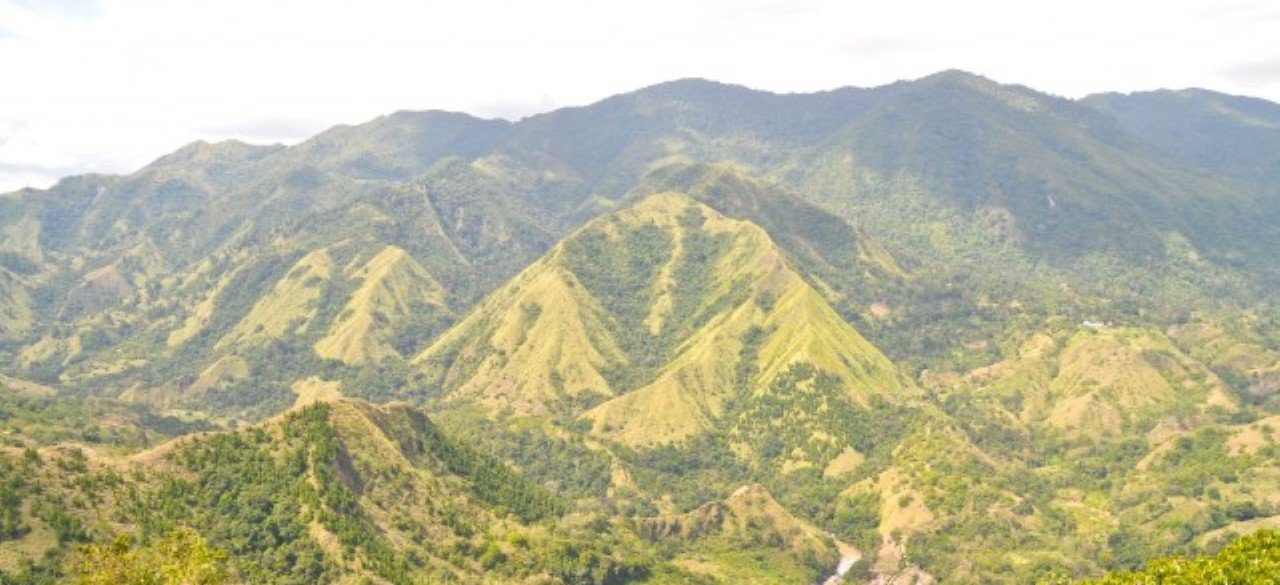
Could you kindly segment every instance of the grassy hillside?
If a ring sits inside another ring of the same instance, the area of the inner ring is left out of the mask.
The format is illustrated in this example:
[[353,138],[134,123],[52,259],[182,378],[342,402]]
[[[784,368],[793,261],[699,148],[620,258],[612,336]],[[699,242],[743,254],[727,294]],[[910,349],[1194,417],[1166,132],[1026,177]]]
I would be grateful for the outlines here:
[[848,401],[866,405],[872,396],[893,398],[902,388],[894,366],[828,306],[822,297],[799,276],[763,230],[751,224],[732,220],[681,195],[658,194],[583,227],[506,287],[500,289],[416,360],[442,382],[451,401],[476,399],[496,410],[512,408],[519,412],[549,413],[561,407],[588,420],[595,433],[634,446],[679,442],[717,426],[726,413],[770,389],[777,378],[798,364],[813,366],[837,379]]
[[21,279],[7,270],[0,268],[0,327],[5,332],[4,336],[12,338],[20,336],[33,325],[33,316],[30,304],[30,298]]
[[[196,373],[218,358],[185,347],[212,322],[216,340],[232,333],[214,313],[237,313],[269,296],[284,267],[268,265],[343,245],[368,258],[388,245],[403,249],[442,286],[446,305],[462,313],[583,222],[652,192],[682,191],[727,216],[759,224],[825,299],[889,355],[918,369],[958,361],[973,365],[994,355],[986,341],[1058,313],[1089,320],[1157,320],[1162,327],[1190,317],[1186,307],[1275,309],[1256,306],[1274,275],[1267,254],[1277,240],[1262,211],[1270,200],[1206,173],[1189,174],[1152,133],[1089,107],[956,71],[890,86],[785,96],[696,80],[674,82],[512,124],[436,112],[404,112],[329,131],[293,147],[195,143],[128,177],[71,177],[48,192],[24,191],[0,198],[0,259],[23,286],[3,285],[7,340],[0,347],[11,371],[53,382],[63,375],[119,394],[163,368],[136,363],[156,354],[193,365],[180,375]],[[433,341],[450,318],[424,311],[372,353],[415,355]],[[360,369],[370,361],[326,343],[324,352]],[[160,321],[171,328],[163,348],[154,339]],[[245,301],[220,298],[232,280]],[[1239,149],[1265,152],[1250,142]]]
[[963,383],[983,388],[977,392],[986,393],[1009,407],[1009,415],[1020,422],[1082,440],[1102,440],[1145,435],[1165,420],[1211,415],[1222,417],[1239,410],[1238,399],[1206,365],[1183,353],[1171,340],[1158,332],[1133,328],[1117,328],[1099,324],[1079,327],[1078,331],[1063,331],[1054,336],[1042,333],[1029,337],[1011,358],[967,373]]
[[329,254],[324,250],[317,250],[303,257],[277,282],[269,293],[256,303],[250,311],[218,344],[222,346],[281,338],[305,333],[315,316],[327,282],[332,276],[335,268]]
[[[294,146],[193,143],[127,176],[71,176],[52,188],[0,195],[0,442],[7,446],[0,515],[0,570],[21,580],[65,578],[69,571],[144,565],[180,572],[162,559],[189,555],[192,570],[240,581],[680,582],[819,582],[837,559],[859,558],[855,578],[1000,583],[1097,576],[1166,554],[1214,551],[1229,535],[1276,526],[1280,400],[1280,318],[1274,297],[1280,243],[1270,162],[1273,105],[1194,91],[1067,100],[957,71],[882,87],[786,96],[698,80],[677,81],[515,122],[478,120],[461,114],[403,112],[327,131]],[[407,406],[372,406],[339,397],[417,401],[441,427]],[[127,457],[175,436],[215,429],[143,456]]]
[[812,581],[814,573],[836,565],[836,548],[831,539],[807,523],[798,519],[776,502],[766,490],[755,485],[738,488],[723,501],[711,502],[684,514],[640,520],[637,530],[647,540],[682,549],[673,562],[693,574],[704,575],[719,582],[730,583],[741,582],[786,584]]
[[360,364],[399,354],[390,343],[390,332],[396,325],[414,317],[418,313],[444,310],[444,291],[431,275],[402,249],[389,245],[371,259],[351,276],[359,285],[339,314],[328,334],[315,345],[316,353],[322,357],[339,360],[349,364]]

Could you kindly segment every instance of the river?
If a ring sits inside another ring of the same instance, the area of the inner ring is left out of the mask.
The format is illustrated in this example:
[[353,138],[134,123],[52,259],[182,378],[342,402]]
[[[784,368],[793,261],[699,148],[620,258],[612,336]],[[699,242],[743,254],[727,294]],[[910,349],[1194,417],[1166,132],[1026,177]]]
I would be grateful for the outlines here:
[[862,555],[856,548],[840,541],[836,539],[835,543],[840,553],[840,558],[835,573],[822,582],[822,585],[841,585],[842,579],[848,572],[856,562],[860,560]]

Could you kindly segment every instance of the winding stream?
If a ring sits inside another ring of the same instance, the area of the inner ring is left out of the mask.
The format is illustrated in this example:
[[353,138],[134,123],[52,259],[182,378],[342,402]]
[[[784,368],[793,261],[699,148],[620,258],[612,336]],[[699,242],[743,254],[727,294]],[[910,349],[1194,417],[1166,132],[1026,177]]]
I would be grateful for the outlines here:
[[850,545],[836,540],[835,542],[840,553],[840,558],[835,573],[830,576],[822,582],[822,585],[841,585],[843,577],[862,556],[858,550]]

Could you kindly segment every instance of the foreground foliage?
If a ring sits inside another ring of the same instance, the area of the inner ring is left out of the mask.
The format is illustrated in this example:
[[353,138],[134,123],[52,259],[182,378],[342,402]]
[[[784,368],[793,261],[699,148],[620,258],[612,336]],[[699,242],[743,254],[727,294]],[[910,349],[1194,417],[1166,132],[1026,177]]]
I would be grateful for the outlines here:
[[1280,581],[1280,533],[1272,530],[1262,530],[1251,535],[1239,537],[1213,556],[1193,558],[1175,556],[1153,560],[1141,571],[1110,574],[1100,579],[1082,582],[1091,585],[1133,585],[1155,583],[1170,585],[1193,585],[1217,583],[1246,585],[1274,583]]

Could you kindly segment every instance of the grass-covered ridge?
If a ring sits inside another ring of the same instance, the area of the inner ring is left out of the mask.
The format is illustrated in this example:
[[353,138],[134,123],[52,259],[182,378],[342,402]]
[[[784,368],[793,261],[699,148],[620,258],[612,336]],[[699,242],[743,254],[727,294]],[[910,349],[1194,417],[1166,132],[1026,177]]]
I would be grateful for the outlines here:
[[903,390],[895,366],[846,323],[800,275],[761,227],[729,218],[680,194],[665,193],[648,196],[634,205],[586,225],[508,285],[494,294],[417,359],[456,397],[481,394],[486,402],[529,412],[548,412],[563,401],[592,408],[583,415],[597,433],[634,446],[678,442],[713,428],[733,403],[767,392],[774,379],[796,363],[811,364],[840,380],[847,399],[865,405],[871,396],[893,396]]
[[[1280,513],[1280,318],[1274,296],[1278,280],[1273,105],[1193,92],[1072,101],[958,72],[876,88],[782,95],[687,79],[515,122],[477,120],[461,114],[404,112],[328,131],[294,146],[194,143],[130,175],[73,177],[52,188],[0,195],[0,443],[8,459],[0,508],[0,569],[23,577],[62,566],[58,557],[26,570],[18,560],[94,546],[107,559],[150,559],[176,547],[260,575],[294,564],[349,579],[399,580],[397,565],[426,580],[705,583],[754,579],[812,583],[831,573],[829,547],[807,546],[805,535],[829,532],[861,554],[858,577],[1025,584],[1055,573],[1077,580],[1140,567],[1154,557],[1212,552],[1229,536],[1275,526]],[[160,497],[159,474],[180,484],[168,504],[205,524],[140,533],[115,496]],[[440,452],[401,442],[430,432],[392,408],[355,406],[336,397],[414,401],[439,422],[469,465],[445,466]],[[120,458],[179,435],[214,429],[237,432],[185,439],[192,445],[220,445],[218,455],[187,468],[164,458],[120,464]],[[331,522],[311,531],[322,486],[291,477],[294,471],[322,474],[336,460],[337,488],[324,487]],[[214,526],[237,514],[201,488],[206,480],[273,525]],[[737,524],[727,507],[744,484],[766,492]],[[327,401],[328,414],[303,422],[276,419],[284,410]],[[674,520],[684,527],[653,540],[635,528]],[[551,514],[529,496],[529,486],[554,494]],[[465,528],[445,521],[448,510],[479,519]],[[509,494],[483,476],[516,486]]]
[[400,247],[387,246],[350,276],[360,283],[336,318],[327,335],[315,344],[315,351],[320,357],[340,360],[349,364],[360,364],[379,360],[398,354],[390,339],[393,327],[413,317],[417,313],[443,310],[444,293],[438,282],[417,262]]

